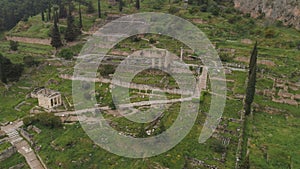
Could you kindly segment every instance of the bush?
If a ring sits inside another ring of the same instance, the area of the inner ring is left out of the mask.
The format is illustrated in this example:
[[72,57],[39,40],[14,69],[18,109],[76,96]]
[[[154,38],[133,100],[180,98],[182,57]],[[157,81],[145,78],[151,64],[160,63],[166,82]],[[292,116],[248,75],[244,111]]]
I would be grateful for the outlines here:
[[205,97],[207,94],[206,90],[205,92],[204,90],[202,93],[201,91],[200,99],[200,103],[203,103],[205,99]]
[[152,44],[157,43],[155,42],[157,41],[152,38],[150,38],[149,43]]
[[191,7],[193,8],[189,9],[189,13],[191,14],[195,14],[195,13],[199,12],[199,7]]
[[220,55],[219,56],[222,62],[229,62],[233,60],[233,58],[228,55],[230,54],[226,53],[220,53]]
[[114,73],[115,71],[115,67],[111,65],[103,65],[105,66],[101,66],[100,75],[104,77],[108,77],[109,75]]
[[275,31],[271,29],[267,29],[267,31],[266,29],[264,33],[266,38],[274,38],[276,34],[276,32]]
[[58,56],[63,58],[67,60],[69,60],[73,59],[74,53],[69,49],[63,49],[59,52]]
[[94,13],[95,11],[95,9],[94,9],[92,1],[89,1],[87,5],[87,13],[90,14]]
[[111,101],[109,105],[109,108],[113,109],[111,110],[116,110],[116,107],[113,101]]
[[156,10],[158,10],[162,9],[162,4],[165,2],[162,0],[153,0],[151,3],[151,7]]
[[10,50],[15,51],[19,50],[18,49],[19,43],[15,41],[10,41]]
[[131,39],[132,42],[137,42],[141,41],[141,38],[137,36],[133,36]]
[[218,6],[216,5],[210,5],[212,6],[208,7],[207,11],[211,13],[212,13],[212,15],[218,16],[220,12],[220,10]]
[[226,151],[226,147],[220,142],[222,141],[216,140],[215,141],[214,140],[210,146],[215,152],[220,153],[224,153]]
[[242,17],[237,15],[235,15],[231,17],[228,19],[228,22],[232,24],[237,23],[237,22],[242,20]]
[[203,12],[207,12],[207,8],[208,8],[206,4],[205,4],[201,6],[200,7],[200,11]]
[[233,7],[228,7],[230,8],[226,8],[224,12],[229,14],[236,13],[237,12],[235,8]]
[[47,113],[43,113],[35,116],[29,117],[25,117],[23,120],[24,125],[26,126],[39,124],[40,125],[51,128],[58,128],[62,126],[62,123],[59,117],[58,117],[53,114]]
[[25,56],[23,59],[24,64],[29,67],[31,67],[39,64],[38,63],[38,62],[34,60],[34,57],[30,56]]
[[170,14],[174,14],[179,12],[180,10],[180,9],[173,6],[171,6],[168,11],[169,11]]

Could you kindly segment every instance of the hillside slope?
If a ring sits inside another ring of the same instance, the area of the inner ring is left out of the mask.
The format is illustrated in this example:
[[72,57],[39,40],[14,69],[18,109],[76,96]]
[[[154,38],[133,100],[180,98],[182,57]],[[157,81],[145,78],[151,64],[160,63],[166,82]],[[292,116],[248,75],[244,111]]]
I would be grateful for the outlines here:
[[292,25],[296,27],[298,29],[300,29],[300,1],[296,0],[234,0],[235,6],[237,8],[241,10],[241,11],[245,13],[249,13],[254,17],[258,17],[261,15],[265,15],[265,17],[282,21],[285,25]]

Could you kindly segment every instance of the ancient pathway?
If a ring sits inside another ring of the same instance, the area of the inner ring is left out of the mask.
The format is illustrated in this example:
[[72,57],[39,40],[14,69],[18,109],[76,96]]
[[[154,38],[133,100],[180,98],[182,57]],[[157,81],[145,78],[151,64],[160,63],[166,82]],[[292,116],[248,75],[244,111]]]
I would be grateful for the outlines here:
[[41,163],[38,159],[36,155],[28,143],[28,142],[23,139],[19,134],[17,130],[19,128],[23,125],[23,121],[19,121],[15,122],[6,126],[1,127],[1,131],[2,130],[7,134],[9,138],[8,140],[11,144],[15,146],[20,154],[24,156],[28,164],[31,169],[44,169],[43,165]]
[[[112,80],[103,78],[92,78],[78,77],[74,77],[70,75],[60,75],[60,78],[69,80],[73,80],[86,81],[93,82],[110,83],[110,84],[118,86],[127,88],[140,90],[147,91],[155,91],[163,93],[177,94],[184,95],[194,95],[194,91],[189,90],[189,91],[178,89],[164,89],[147,85],[142,84],[130,83],[118,81],[113,81],[112,83]],[[207,86],[206,84],[207,82],[206,77],[207,79],[207,74],[206,74],[202,76],[201,75],[199,82],[199,88],[203,90],[204,88],[205,90]]]

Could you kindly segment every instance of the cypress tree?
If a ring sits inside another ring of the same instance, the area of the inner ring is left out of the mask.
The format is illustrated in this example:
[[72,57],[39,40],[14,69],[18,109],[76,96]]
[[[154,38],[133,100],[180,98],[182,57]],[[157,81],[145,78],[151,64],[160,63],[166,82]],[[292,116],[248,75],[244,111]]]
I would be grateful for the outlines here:
[[122,12],[124,3],[123,4],[123,0],[119,0],[119,11]]
[[51,20],[51,4],[49,4],[48,7],[48,12],[47,10],[48,14],[47,16],[48,18],[47,17],[48,21]]
[[250,60],[249,67],[248,82],[246,92],[246,96],[244,106],[245,113],[246,115],[250,115],[251,111],[251,105],[253,102],[255,93],[256,79],[257,60],[258,51],[257,50],[257,41],[252,52],[252,54]]
[[79,3],[79,8],[78,6],[79,10],[79,28],[81,29],[83,27],[82,18],[81,3],[81,1],[77,2]]
[[[54,19],[54,26],[52,30],[51,39],[51,45],[56,48],[56,50],[63,45],[62,43],[60,34],[57,23],[57,19]],[[57,15],[56,13],[55,11],[55,15]],[[57,18],[57,16],[54,17]]]
[[98,17],[101,18],[102,17],[101,14],[101,5],[100,0],[98,0]]
[[140,1],[138,0],[136,0],[136,9],[139,10],[140,8]]
[[45,21],[45,18],[44,11],[41,12],[42,21]]
[[67,26],[65,34],[65,40],[69,42],[71,42],[75,40],[77,36],[76,25],[75,27],[74,21],[74,17],[72,15],[71,10],[71,6],[69,6],[69,12],[67,18]]
[[67,10],[65,6],[63,5],[65,4],[60,4],[59,7],[59,18],[66,18],[67,16]]

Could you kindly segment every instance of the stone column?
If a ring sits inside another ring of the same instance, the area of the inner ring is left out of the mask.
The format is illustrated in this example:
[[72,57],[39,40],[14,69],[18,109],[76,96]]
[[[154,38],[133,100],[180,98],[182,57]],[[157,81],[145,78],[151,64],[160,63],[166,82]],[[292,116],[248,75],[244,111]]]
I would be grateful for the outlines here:
[[184,51],[182,46],[181,49],[180,61],[183,61],[183,53]]

